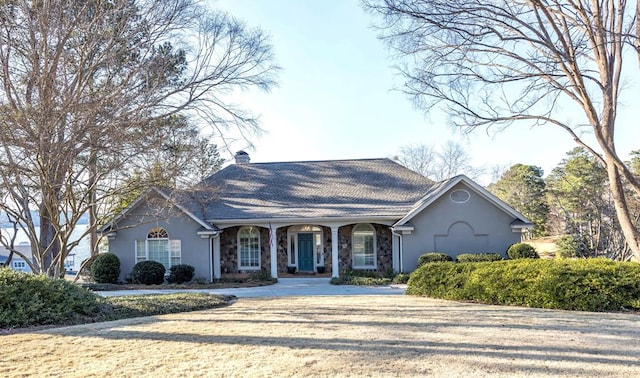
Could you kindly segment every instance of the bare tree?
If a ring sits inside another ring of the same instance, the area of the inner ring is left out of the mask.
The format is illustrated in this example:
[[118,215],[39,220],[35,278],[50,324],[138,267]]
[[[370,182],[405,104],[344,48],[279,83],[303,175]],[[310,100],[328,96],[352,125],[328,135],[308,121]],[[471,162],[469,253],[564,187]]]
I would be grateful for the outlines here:
[[[88,233],[94,232],[105,216],[110,197],[138,189],[136,182],[126,181],[123,172],[133,169],[137,157],[158,149],[161,141],[154,137],[156,122],[178,114],[211,129],[219,137],[231,126],[245,133],[257,127],[256,118],[225,100],[225,96],[235,90],[252,87],[268,90],[275,82],[276,68],[267,38],[258,30],[251,29],[226,14],[213,12],[190,0],[88,0],[58,0],[42,1],[12,0],[0,4],[0,162],[0,209],[14,218],[30,240],[34,260],[28,262],[33,271],[58,276],[62,274],[64,259],[79,241],[71,239],[71,234],[81,217],[88,212],[92,215]],[[39,230],[31,216],[33,208],[40,214]]]
[[481,167],[474,167],[471,163],[471,157],[465,149],[460,144],[453,141],[448,141],[437,149],[431,146],[423,144],[419,144],[404,146],[400,148],[400,153],[396,158],[400,163],[410,169],[436,181],[441,181],[452,177],[459,174],[464,174],[475,180],[485,172]]
[[395,158],[399,163],[412,170],[423,175],[435,179],[431,176],[434,170],[436,154],[433,147],[422,144],[414,144],[414,145],[401,146],[399,153]]
[[[441,0],[365,0],[364,7],[381,18],[381,36],[396,50],[405,63],[401,69],[407,80],[405,91],[427,110],[436,106],[448,113],[455,125],[471,129],[491,126],[501,128],[516,124],[554,126],[564,129],[577,144],[585,148],[605,166],[618,220],[636,260],[640,260],[640,234],[634,226],[628,209],[624,186],[626,180],[636,193],[640,193],[640,184],[618,154],[614,140],[623,68],[637,69],[638,62],[625,58],[625,50],[640,55],[639,21],[640,5],[629,4],[623,0],[583,1]],[[584,137],[584,130],[590,130],[594,143]],[[570,120],[569,114],[580,119],[575,123]]]

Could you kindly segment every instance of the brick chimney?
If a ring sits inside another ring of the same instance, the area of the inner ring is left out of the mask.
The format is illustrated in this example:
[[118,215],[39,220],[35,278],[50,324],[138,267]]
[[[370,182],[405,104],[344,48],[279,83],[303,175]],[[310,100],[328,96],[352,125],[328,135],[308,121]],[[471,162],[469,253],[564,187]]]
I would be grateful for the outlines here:
[[246,164],[250,163],[250,157],[248,153],[244,151],[240,150],[242,151],[238,151],[235,155],[235,163],[238,164]]

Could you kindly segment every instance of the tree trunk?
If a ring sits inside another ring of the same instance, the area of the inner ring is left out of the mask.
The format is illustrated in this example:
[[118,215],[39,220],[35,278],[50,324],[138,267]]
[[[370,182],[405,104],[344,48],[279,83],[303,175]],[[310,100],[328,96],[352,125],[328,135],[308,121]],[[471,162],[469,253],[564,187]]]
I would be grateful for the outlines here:
[[93,149],[92,149],[88,163],[89,167],[89,198],[90,202],[89,207],[89,221],[88,223],[90,239],[90,256],[92,257],[98,255],[98,238],[97,231],[98,223],[96,187],[97,185],[97,152]]
[[624,188],[620,173],[615,163],[614,158],[606,156],[607,170],[608,178],[616,213],[622,232],[625,237],[627,243],[633,254],[632,260],[640,262],[640,234],[634,225],[633,220],[629,212],[625,195]]
[[51,277],[60,277],[59,266],[56,261],[59,257],[60,252],[59,243],[56,242],[55,237],[56,233],[55,228],[51,219],[51,215],[47,213],[43,205],[40,210],[40,233],[38,246],[39,266],[40,271],[35,273],[41,273],[46,274]]

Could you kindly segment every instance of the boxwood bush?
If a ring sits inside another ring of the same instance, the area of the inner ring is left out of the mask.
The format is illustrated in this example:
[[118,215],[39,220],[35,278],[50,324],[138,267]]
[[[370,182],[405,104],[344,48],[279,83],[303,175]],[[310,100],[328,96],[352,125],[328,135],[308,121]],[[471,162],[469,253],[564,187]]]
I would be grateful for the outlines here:
[[509,259],[514,259],[531,258],[535,259],[540,258],[534,247],[528,244],[524,243],[515,243],[508,248],[506,252]]
[[407,294],[420,295],[453,300],[469,300],[492,304],[518,305],[531,307],[589,311],[605,311],[640,308],[640,264],[631,262],[615,262],[607,259],[565,260],[518,259],[494,262],[490,264],[478,263],[457,264],[453,263],[430,263],[424,265],[411,274],[408,284]]
[[195,273],[195,269],[193,266],[185,264],[181,264],[177,265],[170,266],[170,273],[167,279],[167,282],[170,283],[180,284],[191,281],[193,278]]
[[418,266],[420,266],[426,263],[433,262],[438,262],[453,261],[452,257],[446,254],[437,252],[429,252],[422,254],[418,259]]
[[149,285],[158,285],[164,282],[165,267],[161,263],[154,261],[149,260],[145,261],[142,261],[135,264],[132,270],[131,277],[133,283]]
[[20,272],[3,267],[0,271],[0,328],[6,328],[23,327],[33,325],[62,324],[70,321],[77,317],[93,314],[99,312],[99,304],[98,297],[89,291],[62,279],[52,279],[46,276]]
[[101,253],[94,260],[90,268],[92,280],[98,283],[109,283],[114,284],[118,283],[120,272],[120,260],[115,254],[109,253]]
[[475,262],[491,262],[503,260],[502,256],[496,253],[479,253],[475,254],[460,254],[456,256],[456,261],[460,263]]

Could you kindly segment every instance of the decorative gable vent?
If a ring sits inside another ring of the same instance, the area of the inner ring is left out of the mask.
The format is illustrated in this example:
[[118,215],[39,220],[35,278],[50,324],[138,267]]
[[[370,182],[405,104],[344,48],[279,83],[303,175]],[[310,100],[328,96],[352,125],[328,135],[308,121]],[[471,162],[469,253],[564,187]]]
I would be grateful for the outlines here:
[[463,189],[458,189],[451,192],[450,197],[451,200],[456,203],[463,203],[467,202],[470,198],[470,193],[467,191]]

